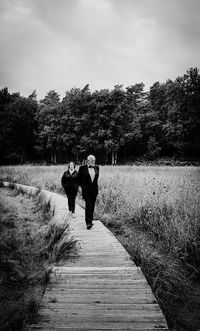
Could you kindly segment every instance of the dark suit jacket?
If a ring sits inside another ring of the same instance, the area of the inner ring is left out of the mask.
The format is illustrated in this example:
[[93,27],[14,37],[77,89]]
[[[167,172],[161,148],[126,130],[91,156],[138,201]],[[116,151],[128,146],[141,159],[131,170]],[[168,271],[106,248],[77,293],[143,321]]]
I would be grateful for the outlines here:
[[66,193],[66,194],[75,193],[78,191],[78,172],[75,170],[71,175],[68,169],[63,175],[61,181],[61,183]]
[[97,196],[98,194],[98,186],[99,170],[99,166],[95,165],[94,167],[95,175],[94,179],[92,182],[89,172],[88,167],[87,165],[83,165],[79,167],[78,175],[79,185],[81,186],[82,190],[82,195],[84,199],[88,196]]

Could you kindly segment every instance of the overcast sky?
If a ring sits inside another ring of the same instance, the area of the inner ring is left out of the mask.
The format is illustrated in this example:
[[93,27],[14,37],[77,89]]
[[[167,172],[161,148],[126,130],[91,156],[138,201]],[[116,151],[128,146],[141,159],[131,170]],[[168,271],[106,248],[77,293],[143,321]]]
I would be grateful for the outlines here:
[[54,89],[63,96],[67,90],[75,86],[83,88],[88,82],[91,90],[107,88],[111,89],[117,84],[122,84],[126,87],[143,81],[147,90],[156,81],[165,82],[167,78],[175,79],[178,75],[182,75],[191,67],[200,67],[200,0],[0,0],[0,88],[7,86],[11,92],[20,91],[22,95],[27,96],[35,89],[37,90],[38,98],[42,98],[50,89]]

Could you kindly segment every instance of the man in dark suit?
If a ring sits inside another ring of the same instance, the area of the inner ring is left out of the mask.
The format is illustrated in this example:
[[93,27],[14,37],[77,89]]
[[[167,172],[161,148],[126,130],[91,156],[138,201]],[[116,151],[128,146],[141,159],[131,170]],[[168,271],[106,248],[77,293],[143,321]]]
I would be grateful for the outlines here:
[[82,189],[82,196],[85,201],[85,218],[87,229],[89,230],[91,229],[93,225],[92,220],[93,222],[93,215],[95,206],[96,198],[98,194],[98,184],[99,172],[99,168],[95,163],[96,159],[94,155],[89,155],[87,158],[87,164],[85,165],[80,166],[78,173],[78,177],[79,183]]

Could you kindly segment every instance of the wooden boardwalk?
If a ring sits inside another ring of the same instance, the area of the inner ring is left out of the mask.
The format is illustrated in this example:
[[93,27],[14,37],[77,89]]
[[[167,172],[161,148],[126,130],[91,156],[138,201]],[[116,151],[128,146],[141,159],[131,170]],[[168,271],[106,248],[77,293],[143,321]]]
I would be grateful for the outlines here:
[[[73,262],[69,262],[59,267],[55,268],[49,285],[46,290],[38,316],[34,325],[29,326],[29,330],[41,330],[45,331],[58,330],[62,331],[99,330],[124,330],[145,331],[155,330],[159,331],[168,329],[165,319],[153,294],[141,270],[135,265],[126,251],[110,231],[99,221],[94,221],[94,226],[91,230],[87,230],[84,221],[84,210],[76,205],[76,217],[69,220],[72,235],[79,240],[81,247],[79,257]],[[55,215],[51,222],[59,224],[66,221],[68,217],[67,205],[67,201],[65,197],[47,191],[43,191],[55,206]],[[25,189],[29,191],[34,188]]]

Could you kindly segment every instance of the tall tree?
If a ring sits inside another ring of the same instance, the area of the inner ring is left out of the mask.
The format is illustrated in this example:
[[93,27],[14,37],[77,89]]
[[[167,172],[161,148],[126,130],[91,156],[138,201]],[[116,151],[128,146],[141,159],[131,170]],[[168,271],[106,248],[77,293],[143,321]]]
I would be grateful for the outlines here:
[[199,109],[200,101],[200,76],[197,68],[190,68],[184,76],[177,78],[174,82],[170,84],[170,88],[168,89],[168,93],[166,103],[168,111],[168,120],[164,126],[165,134],[166,138],[173,148],[173,153],[183,158],[188,157],[196,157],[197,159],[200,152],[200,113]]
[[50,90],[47,94],[43,100],[40,100],[37,116],[38,123],[38,127],[37,144],[36,148],[39,153],[47,157],[47,153],[49,155],[52,163],[57,163],[57,152],[59,149],[59,115],[60,99],[59,94],[54,90]]
[[33,160],[35,156],[34,150],[35,140],[35,135],[36,121],[35,117],[37,109],[37,102],[33,102],[33,101],[15,94],[14,96],[12,95],[10,100],[15,100],[8,103],[6,102],[4,109],[1,115],[1,119],[0,120],[2,128],[2,134],[0,139],[3,141],[3,149],[4,149],[2,154],[4,162],[22,162],[29,160]]
[[110,93],[108,106],[107,110],[110,118],[108,125],[107,136],[104,142],[104,147],[106,152],[112,154],[112,164],[117,164],[118,151],[129,142],[130,142],[134,135],[133,130],[133,113],[132,109],[127,102],[126,93],[122,85],[116,85]]
[[61,112],[62,124],[61,129],[63,146],[65,146],[65,152],[70,155],[75,155],[77,163],[80,157],[84,155],[89,147],[88,144],[88,136],[90,131],[91,125],[89,118],[89,106],[91,98],[91,94],[89,89],[89,85],[87,85],[82,89],[74,88],[69,91],[67,91],[61,105]]

